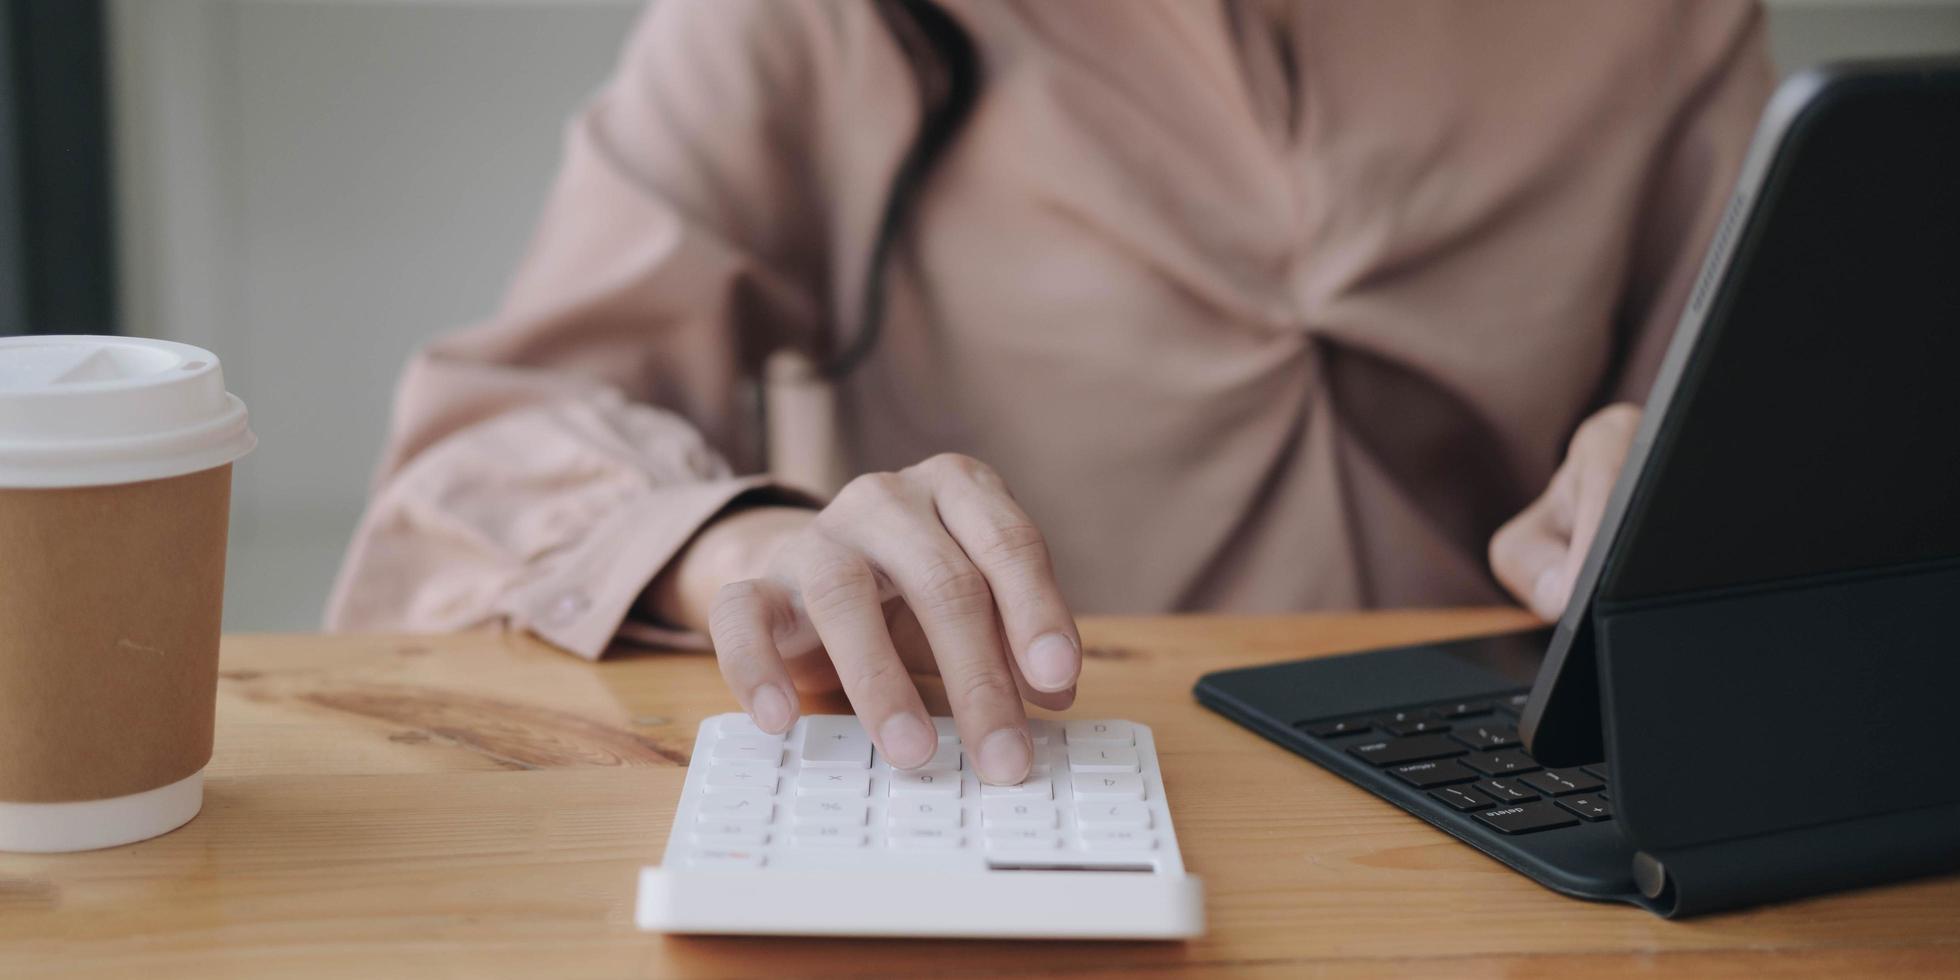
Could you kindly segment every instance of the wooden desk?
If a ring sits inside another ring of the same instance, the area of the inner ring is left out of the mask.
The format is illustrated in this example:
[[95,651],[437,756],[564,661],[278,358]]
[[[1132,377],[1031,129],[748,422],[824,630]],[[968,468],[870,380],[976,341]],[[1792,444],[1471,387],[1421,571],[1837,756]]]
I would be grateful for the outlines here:
[[904,975],[1001,972],[1299,976],[1528,974],[1572,979],[1622,973],[1700,977],[1781,972],[1814,976],[1960,974],[1960,879],[1932,880],[1678,924],[1634,909],[1566,900],[1195,705],[1188,691],[1199,673],[1225,666],[1512,627],[1518,613],[1485,611],[1251,619],[1102,619],[1084,623],[1091,651],[1077,711],[1147,720],[1160,732],[1162,765],[1188,867],[1207,881],[1210,934],[1189,945],[665,938],[637,933],[629,923],[637,869],[659,858],[697,722],[731,705],[706,655],[634,654],[593,667],[518,637],[488,634],[435,638],[229,637],[224,653],[218,736],[203,815],[161,839],[107,851],[52,857],[0,855],[0,974],[155,978],[189,974],[396,976]]

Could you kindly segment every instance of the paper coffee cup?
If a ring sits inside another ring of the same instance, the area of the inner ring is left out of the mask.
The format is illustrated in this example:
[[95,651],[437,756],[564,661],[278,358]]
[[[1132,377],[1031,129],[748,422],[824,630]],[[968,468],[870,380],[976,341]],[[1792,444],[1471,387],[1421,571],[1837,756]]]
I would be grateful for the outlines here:
[[231,464],[255,446],[243,403],[227,393],[217,357],[191,345],[133,338],[33,336],[0,339],[0,850],[50,852],[115,846],[159,835],[188,822],[202,806],[202,775],[212,744]]

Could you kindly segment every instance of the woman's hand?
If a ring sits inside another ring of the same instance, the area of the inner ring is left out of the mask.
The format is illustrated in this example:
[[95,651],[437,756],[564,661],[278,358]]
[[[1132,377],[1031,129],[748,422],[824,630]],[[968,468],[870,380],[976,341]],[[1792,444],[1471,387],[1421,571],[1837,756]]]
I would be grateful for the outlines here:
[[1028,774],[1033,756],[1022,700],[1055,710],[1071,704],[1081,661],[1078,630],[1057,586],[1043,537],[992,469],[968,457],[942,454],[900,472],[863,475],[845,486],[822,512],[773,507],[738,511],[706,527],[648,595],[660,617],[710,632],[725,681],[761,729],[786,731],[798,715],[797,690],[830,690],[841,685],[867,732],[892,766],[910,769],[927,763],[937,749],[937,736],[911,675],[941,675],[961,735],[984,781],[1018,783]]
[[1581,566],[1601,523],[1607,500],[1623,466],[1642,413],[1638,406],[1621,403],[1604,408],[1583,423],[1572,438],[1566,458],[1543,495],[1496,532],[1489,545],[1489,560],[1498,579],[1513,595],[1544,620],[1555,620],[1562,614],[1570,598]]

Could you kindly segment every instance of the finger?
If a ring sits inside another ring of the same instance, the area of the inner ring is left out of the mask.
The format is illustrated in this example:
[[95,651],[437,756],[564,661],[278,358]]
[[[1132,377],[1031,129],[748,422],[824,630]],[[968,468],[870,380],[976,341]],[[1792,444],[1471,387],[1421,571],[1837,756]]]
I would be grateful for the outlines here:
[[1057,583],[1044,536],[991,470],[966,457],[934,457],[949,460],[925,467],[934,487],[936,509],[947,531],[985,578],[1020,675],[1037,691],[1051,692],[1067,690],[1075,684],[1081,665],[1079,633]]
[[1559,579],[1560,592],[1568,599],[1584,561],[1600,529],[1608,503],[1631,443],[1631,429],[1615,426],[1600,429],[1597,439],[1581,453],[1574,452],[1575,472],[1570,542]]
[[[887,623],[900,657],[914,675],[938,675],[938,667],[921,627],[908,605],[901,601],[887,604]],[[1007,662],[1023,701],[1051,711],[1062,711],[1071,706],[1076,695],[1075,686],[1054,692],[1042,692],[1029,685],[1021,675],[1018,665],[1011,659]]]
[[1553,515],[1554,505],[1547,494],[1505,525],[1493,536],[1490,547],[1490,564],[1501,584],[1524,605],[1543,619],[1555,619],[1563,612],[1563,605],[1556,596],[1557,579],[1567,552],[1567,535],[1557,528]]
[[917,617],[933,654],[964,743],[973,748],[980,777],[989,783],[1010,784],[1024,780],[1032,763],[1032,745],[1027,732],[1026,719],[997,626],[994,600],[985,578],[933,517],[910,511],[911,519],[903,526],[883,525],[875,540],[853,540],[886,573]]
[[915,686],[894,648],[883,616],[880,586],[869,562],[848,548],[828,543],[814,546],[794,561],[805,613],[825,647],[857,716],[888,762],[899,768],[915,768],[929,760],[937,747],[937,737]]
[[724,681],[760,729],[777,734],[786,733],[798,714],[797,691],[774,640],[786,598],[775,585],[755,579],[728,584],[718,592],[709,616],[710,637]]

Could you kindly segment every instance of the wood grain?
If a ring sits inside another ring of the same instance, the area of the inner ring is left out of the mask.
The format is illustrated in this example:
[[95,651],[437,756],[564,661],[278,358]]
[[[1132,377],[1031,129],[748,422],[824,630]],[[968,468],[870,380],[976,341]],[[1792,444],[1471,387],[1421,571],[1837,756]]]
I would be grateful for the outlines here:
[[660,856],[697,722],[731,705],[708,656],[631,652],[592,666],[517,636],[390,637],[238,636],[225,641],[217,743],[204,814],[177,833],[129,847],[65,856],[0,855],[0,977],[343,976],[861,976],[974,975],[1351,977],[1360,976],[1960,976],[1960,879],[1936,879],[1674,924],[1633,909],[1565,900],[1194,704],[1188,691],[1201,672],[1229,666],[1509,628],[1524,622],[1512,611],[1469,611],[1263,618],[1100,619],[1084,622],[1089,654],[1076,715],[1132,716],[1158,728],[1163,771],[1188,866],[1206,879],[1211,931],[1196,943],[1041,943],[670,938],[638,934],[629,923],[635,872]]

